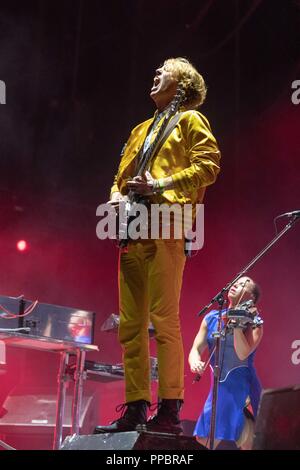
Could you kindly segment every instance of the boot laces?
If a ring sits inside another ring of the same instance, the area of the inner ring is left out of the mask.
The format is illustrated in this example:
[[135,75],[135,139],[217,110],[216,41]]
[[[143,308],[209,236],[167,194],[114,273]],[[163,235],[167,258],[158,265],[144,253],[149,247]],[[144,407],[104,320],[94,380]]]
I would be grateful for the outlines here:
[[[161,421],[159,420],[175,421],[179,423],[180,421],[178,417],[179,416],[174,416],[174,418],[170,412],[170,409],[168,405],[162,401],[157,402],[149,406],[149,411],[154,412],[157,410],[156,414],[151,415],[149,418],[149,422],[155,423],[159,423]],[[178,400],[176,408],[176,415],[180,410],[181,405],[183,402],[183,400]]]
[[[135,415],[137,406],[138,406],[136,402],[130,402],[128,403],[124,403],[117,405],[116,410],[117,413],[121,413],[120,417],[112,422],[111,424],[113,424],[116,422],[124,421],[125,422],[130,421],[134,415]],[[136,404],[136,406],[131,406],[129,405],[133,405]]]
[[121,413],[120,418],[122,418],[127,410],[128,406],[128,404],[127,403],[124,403],[117,405],[115,410],[116,410],[117,413]]
[[115,409],[117,413],[121,413],[120,417],[115,420],[111,421],[110,424],[113,424],[120,421],[126,421],[126,413],[128,408],[128,404],[127,403],[124,403],[117,405]]
[[149,407],[149,409],[151,413],[156,411],[156,414],[152,414],[149,418],[149,421],[154,422],[158,421],[161,416],[162,418],[162,415],[167,416],[168,414],[168,412],[165,406],[163,406],[163,402],[161,401],[159,401],[159,402],[151,404]]
[[149,407],[149,411],[151,412],[155,412],[157,409],[158,411],[161,406],[161,402],[155,402],[157,403],[150,404]]

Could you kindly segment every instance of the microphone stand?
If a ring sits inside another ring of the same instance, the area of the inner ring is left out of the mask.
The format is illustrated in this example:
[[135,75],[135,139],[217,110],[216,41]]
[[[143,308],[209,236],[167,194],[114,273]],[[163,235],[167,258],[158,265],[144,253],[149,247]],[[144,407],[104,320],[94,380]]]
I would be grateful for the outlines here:
[[213,385],[212,408],[210,426],[209,447],[210,451],[214,449],[216,418],[217,401],[220,371],[220,346],[222,323],[222,311],[225,300],[224,299],[224,295],[230,290],[231,286],[237,282],[237,280],[244,276],[257,262],[261,258],[269,251],[272,246],[276,244],[279,239],[293,226],[300,217],[298,214],[293,214],[291,218],[290,222],[264,247],[233,279],[214,296],[210,303],[205,306],[197,315],[198,316],[203,315],[216,301],[219,305],[219,312],[217,332],[213,332],[213,336],[216,338],[215,363],[213,370],[214,378]]
[[[214,449],[215,432],[216,422],[216,408],[218,393],[218,387],[220,375],[220,358],[222,323],[222,313],[224,304],[226,301],[222,292],[216,299],[219,306],[218,320],[217,331],[212,334],[215,339],[215,358],[213,370],[213,385],[212,408],[210,428],[210,434],[209,439],[210,445],[209,444],[210,451]],[[226,335],[226,328],[225,333]]]

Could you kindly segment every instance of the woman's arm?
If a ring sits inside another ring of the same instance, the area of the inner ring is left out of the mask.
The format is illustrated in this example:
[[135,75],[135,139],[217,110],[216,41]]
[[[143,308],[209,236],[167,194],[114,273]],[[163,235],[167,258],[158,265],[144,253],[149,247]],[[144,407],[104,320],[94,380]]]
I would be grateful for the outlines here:
[[194,340],[193,345],[190,351],[188,360],[190,366],[191,372],[200,374],[203,372],[204,362],[201,361],[201,355],[207,346],[207,325],[205,319],[203,319],[199,330]]
[[239,328],[234,328],[234,345],[235,351],[240,360],[244,360],[256,349],[262,338],[263,334],[263,326],[252,329],[252,327],[248,327],[245,331]]

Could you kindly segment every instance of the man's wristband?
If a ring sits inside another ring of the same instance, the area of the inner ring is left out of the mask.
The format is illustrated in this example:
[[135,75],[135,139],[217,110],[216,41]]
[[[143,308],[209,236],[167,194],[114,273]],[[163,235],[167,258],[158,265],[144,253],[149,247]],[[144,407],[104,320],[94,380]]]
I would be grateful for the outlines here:
[[164,192],[164,190],[163,179],[155,179],[153,183],[153,193],[158,194],[160,194]]

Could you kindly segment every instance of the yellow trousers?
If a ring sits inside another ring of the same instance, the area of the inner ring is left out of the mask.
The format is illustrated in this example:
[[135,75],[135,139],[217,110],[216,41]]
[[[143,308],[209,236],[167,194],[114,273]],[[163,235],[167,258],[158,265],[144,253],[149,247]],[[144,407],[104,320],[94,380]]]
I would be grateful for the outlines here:
[[179,303],[185,259],[183,240],[148,240],[131,241],[128,246],[128,252],[121,252],[119,262],[120,323],[119,330],[119,339],[123,349],[123,359],[125,371],[126,397],[126,403],[142,399],[151,402],[150,373],[149,342],[148,326],[150,320],[154,327],[157,346],[157,351],[159,382],[158,394],[160,398],[173,399],[183,399],[184,387],[184,357],[179,315]]

